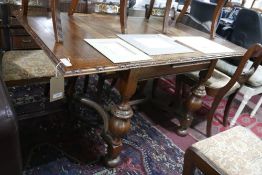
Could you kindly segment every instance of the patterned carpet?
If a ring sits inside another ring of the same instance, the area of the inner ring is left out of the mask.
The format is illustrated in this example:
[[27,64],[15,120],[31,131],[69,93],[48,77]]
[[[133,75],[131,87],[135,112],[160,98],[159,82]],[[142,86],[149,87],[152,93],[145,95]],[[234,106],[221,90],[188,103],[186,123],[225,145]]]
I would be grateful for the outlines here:
[[[64,151],[63,149],[53,144],[39,144],[38,146],[31,150],[30,155],[27,160],[27,170],[23,173],[26,175],[49,175],[53,174],[60,175],[100,174],[127,174],[134,175],[153,174],[151,175],[160,174],[166,175],[168,174],[177,175],[181,174],[183,165],[183,152],[158,130],[150,125],[151,124],[145,120],[138,114],[133,117],[132,124],[132,129],[124,139],[123,141],[124,147],[121,157],[123,161],[121,165],[113,169],[108,169],[103,166],[100,159],[105,153],[105,148],[103,142],[97,133],[94,128],[89,128],[85,126],[86,133],[82,134],[89,135],[84,138],[93,144],[84,150],[82,149],[79,150],[90,152],[94,150],[96,154],[91,162],[85,163],[78,160],[69,152]],[[76,144],[74,148],[77,148]],[[36,164],[37,161],[39,165]]]
[[[103,166],[102,159],[107,147],[100,136],[102,123],[97,114],[92,110],[78,104],[73,107],[74,109],[76,118],[72,119],[65,113],[61,113],[54,115],[26,120],[19,122],[20,129],[23,155],[24,169],[25,167],[24,175],[46,175],[55,174],[59,175],[104,174],[109,175],[128,174],[132,175],[149,174],[157,175],[166,174],[178,175],[182,173],[184,152],[174,143],[185,142],[184,138],[174,137],[174,130],[176,126],[177,120],[174,115],[166,117],[162,111],[158,111],[153,107],[149,103],[148,107],[151,114],[141,111],[139,106],[135,108],[135,114],[132,120],[132,129],[124,139],[124,149],[121,155],[122,160],[122,164],[116,168],[108,169]],[[21,87],[9,88],[10,95],[16,108],[19,109],[25,103],[29,104],[48,100],[44,95],[44,85],[35,85]],[[255,118],[251,119],[248,114],[254,106],[258,97],[254,97],[245,109],[236,123],[245,126],[249,128],[261,138],[261,108],[258,112]],[[211,96],[204,99],[203,107],[198,113],[193,125],[189,130],[189,134],[198,140],[205,138],[205,121],[204,117],[212,101]],[[102,96],[102,102],[106,108],[120,101],[120,97],[116,90],[111,90],[106,84]],[[213,135],[228,128],[223,127],[219,121],[221,118],[226,100],[223,100],[215,114],[216,118],[213,123]],[[89,88],[85,96],[92,99],[96,97],[95,93],[96,89],[96,77],[91,79]],[[242,97],[238,95],[238,99],[230,112],[230,116],[233,116]],[[77,84],[77,93],[80,93],[83,86],[83,82],[81,78]],[[187,148],[192,142],[192,140],[182,147]],[[162,90],[167,91],[166,87],[160,86]],[[163,97],[165,102],[168,103],[167,98]],[[166,93],[168,97],[172,99],[172,97]],[[199,171],[195,174],[201,174]]]
[[[132,175],[148,174],[157,175],[179,175],[182,173],[184,152],[179,148],[175,144],[148,121],[137,111],[132,119],[132,129],[123,140],[124,145],[124,149],[121,155],[122,160],[122,164],[116,168],[108,169],[103,166],[101,159],[105,153],[105,144],[100,136],[102,123],[96,113],[92,110],[78,104],[73,107],[78,112],[74,115],[79,117],[77,120],[69,117],[64,113],[38,118],[20,121],[20,128],[24,165],[25,168],[24,175],[82,175],[80,174],[89,175],[93,174],[100,175],[104,174],[109,175],[127,174]],[[44,85],[29,86],[9,88],[10,94],[15,105],[15,109],[26,103],[30,104],[35,102],[48,100],[41,91],[44,90]],[[117,91],[111,90],[106,86],[102,95],[103,105],[108,106],[119,101],[119,95]],[[84,96],[93,99],[95,98],[95,90],[96,78],[91,80],[89,91]],[[77,84],[77,92],[81,93],[82,79]]]
[[[260,96],[259,95],[254,97],[253,97],[244,109],[241,114],[237,120],[236,125],[240,125],[250,129],[255,134],[262,139],[262,110],[261,108],[258,110],[256,115],[252,118],[251,119],[250,114],[255,106],[255,104]],[[207,112],[210,108],[213,101],[213,97],[205,97],[202,109],[197,113],[197,116],[198,120],[197,120],[192,128],[193,128],[190,132],[191,135],[198,140],[205,138],[205,135],[202,133],[205,133],[206,126],[206,122],[204,118],[203,117]],[[213,135],[228,129],[230,128],[229,126],[225,127],[222,125],[223,115],[224,110],[227,100],[225,99],[219,104],[218,108],[215,113],[214,119],[212,125],[212,131]],[[242,99],[242,95],[238,94],[230,111],[229,116],[229,122],[231,121],[237,110],[239,106]]]
[[[257,95],[252,98],[245,107],[237,121],[235,125],[241,125],[248,128],[253,132],[259,137],[262,138],[262,108],[260,107],[253,119],[250,116],[251,112],[255,106],[256,103],[262,95]],[[206,138],[206,121],[205,117],[208,111],[211,107],[213,101],[213,97],[206,96],[203,100],[203,105],[201,109],[195,114],[195,118],[191,127],[189,130],[189,134],[197,140],[201,140]],[[212,125],[212,133],[213,135],[225,130],[229,129],[229,126],[225,127],[222,124],[223,113],[224,111],[227,100],[228,99],[224,98],[217,109],[214,115],[214,119]],[[243,99],[242,94],[238,94],[235,99],[229,114],[229,123],[236,112],[239,106],[242,99]],[[164,81],[160,81],[159,87],[160,91],[164,92],[169,95],[167,96],[170,98],[174,97],[169,94],[174,94],[174,90],[168,86]],[[174,116],[170,116],[172,122],[177,124],[178,120]],[[169,80],[175,84],[175,77],[171,76],[170,75]]]

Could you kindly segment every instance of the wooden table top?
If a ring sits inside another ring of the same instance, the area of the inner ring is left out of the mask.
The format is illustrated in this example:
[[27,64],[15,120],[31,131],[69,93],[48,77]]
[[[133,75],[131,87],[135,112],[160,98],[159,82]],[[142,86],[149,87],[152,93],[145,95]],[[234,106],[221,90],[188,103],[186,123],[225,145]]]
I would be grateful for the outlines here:
[[[236,51],[231,53],[210,54],[206,54],[199,52],[179,54],[153,56],[152,60],[148,61],[114,64],[108,59],[90,45],[83,40],[86,38],[117,38],[116,34],[120,34],[119,16],[96,14],[77,14],[77,13],[70,17],[65,13],[61,13],[62,26],[63,32],[63,43],[56,43],[55,40],[50,16],[30,16],[26,17],[17,16],[20,22],[52,60],[56,64],[58,63],[60,58],[70,58],[71,62],[73,66],[69,67],[62,67],[61,70],[64,74],[64,76],[75,76],[95,73],[116,71],[129,69],[162,65],[172,65],[190,62],[190,63],[194,62],[205,61],[209,59],[213,59],[222,58],[242,56],[246,50],[227,41],[217,36],[214,41],[232,49]],[[145,22],[144,18],[138,17],[128,17],[128,21],[127,25],[129,34],[157,34],[161,33],[162,27],[162,22],[163,18],[159,17],[152,17],[149,22]],[[209,35],[179,23],[176,27],[169,27],[168,34],[170,36],[202,36],[208,38]]]

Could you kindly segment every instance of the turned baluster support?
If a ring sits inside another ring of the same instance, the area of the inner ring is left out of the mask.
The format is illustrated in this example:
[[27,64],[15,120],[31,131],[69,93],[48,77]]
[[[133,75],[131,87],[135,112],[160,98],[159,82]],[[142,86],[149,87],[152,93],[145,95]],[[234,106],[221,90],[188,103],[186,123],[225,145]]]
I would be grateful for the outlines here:
[[201,108],[202,104],[202,98],[206,95],[205,86],[202,84],[193,89],[192,93],[189,98],[188,101],[187,99],[183,105],[185,112],[185,116],[181,119],[180,120],[180,126],[177,130],[177,134],[181,136],[186,136],[188,133],[188,131],[187,131],[191,124],[193,119],[193,113]]
[[128,132],[131,126],[131,124],[130,120],[133,115],[133,111],[131,107],[128,102],[131,97],[132,97],[136,90],[137,84],[137,79],[135,70],[127,70],[129,71],[124,71],[119,73],[119,77],[118,81],[119,86],[119,90],[121,94],[122,99],[120,104],[113,106],[111,110],[111,115],[109,120],[108,131],[104,133],[102,135],[104,139],[108,145],[107,156],[106,154],[105,161],[106,165],[110,167],[114,167],[118,165],[120,162],[120,154],[122,150],[123,145],[122,142],[122,137],[126,135]]
[[180,119],[180,126],[177,130],[177,134],[181,136],[186,136],[188,133],[188,131],[187,131],[191,124],[193,119],[193,113],[198,110],[202,107],[202,99],[205,95],[206,97],[205,83],[212,75],[216,65],[217,61],[218,60],[211,60],[208,70],[201,71],[199,74],[199,81],[195,88],[192,88],[192,93],[189,98],[185,101],[182,107],[184,112],[184,115],[182,119]]

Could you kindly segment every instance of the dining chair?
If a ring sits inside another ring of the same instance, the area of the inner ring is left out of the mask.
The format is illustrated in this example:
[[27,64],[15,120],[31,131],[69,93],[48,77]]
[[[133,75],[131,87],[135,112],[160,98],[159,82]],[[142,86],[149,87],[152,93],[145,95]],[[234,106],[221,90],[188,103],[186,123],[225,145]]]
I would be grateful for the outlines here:
[[[181,22],[184,24],[188,25],[201,31],[208,33],[210,33],[210,37],[212,40],[215,36],[217,26],[218,22],[221,12],[223,5],[224,7],[225,1],[223,0],[218,0],[215,2],[217,3],[205,2],[198,0],[186,0],[183,8],[176,20],[176,23]],[[190,6],[190,13],[186,14],[187,11]]]
[[[224,0],[218,0],[217,3],[209,3],[203,2],[199,0],[185,0],[184,2],[184,6],[182,10],[176,20],[176,22],[182,21],[181,22],[199,30],[210,34],[210,38],[214,38],[215,36],[215,27],[217,23],[217,21],[224,3]],[[158,79],[154,79],[153,85],[152,88],[152,97],[154,97],[156,92],[157,87],[159,83],[159,81],[165,82],[170,86],[173,82],[168,80],[164,77],[162,77]],[[180,79],[179,76],[176,80],[176,85],[180,85]],[[186,12],[189,7],[189,5],[191,5],[190,12],[189,14],[186,14]],[[150,4],[153,8],[153,5],[152,5],[154,1],[151,1]],[[149,11],[147,18],[151,17],[149,16],[150,12]]]
[[224,5],[227,7],[233,7],[238,6],[241,7],[239,6],[243,7],[244,7],[244,6],[246,2],[246,0],[237,1],[227,0],[226,4]]
[[262,17],[260,12],[256,11],[257,10],[243,8],[239,11],[234,23],[232,27],[229,27],[224,30],[231,30],[231,34],[226,39],[236,44],[245,48],[249,48],[252,44],[257,43],[262,43]]
[[203,174],[210,175],[238,175],[242,174],[257,175],[261,174],[262,170],[262,142],[260,138],[253,133],[248,129],[244,127],[240,126],[236,126],[211,137],[200,141],[195,143],[186,150],[184,157],[184,162],[183,175],[193,175],[197,167]]
[[[166,6],[164,16],[163,24],[162,33],[167,33],[167,28],[168,24],[169,14],[171,8],[172,2],[172,0],[166,0]],[[149,8],[146,15],[146,20],[148,21],[151,15],[155,2],[155,0],[150,0]]]
[[[228,40],[236,44],[246,48],[250,47],[253,43],[262,43],[262,18],[261,13],[251,9],[241,9],[235,21],[234,25],[232,29],[231,35],[229,35]],[[262,76],[261,78],[262,70],[262,66],[259,66],[255,73],[250,78],[239,90],[239,93],[243,94],[243,99],[233,118],[230,123],[230,126],[233,126],[236,122],[248,101],[249,101],[251,97],[262,93]],[[232,76],[237,68],[239,64],[240,60],[219,60],[215,68],[229,76]],[[253,117],[260,105],[259,102],[253,111],[252,110],[251,116]],[[229,116],[225,116],[224,121],[224,125],[226,125],[227,120]],[[252,64],[252,60],[247,63],[247,66]]]
[[[60,15],[60,5],[59,0],[50,0],[50,4],[52,20],[54,33],[55,38],[56,42],[62,43],[63,41],[63,36],[61,20]],[[127,0],[121,0],[120,3],[120,19],[121,31],[123,34],[127,33]],[[30,0],[22,0],[22,14],[25,18],[27,16],[28,12],[28,5]],[[74,13],[78,3],[78,0],[72,0],[70,6],[68,13],[69,16],[72,16]]]
[[[224,0],[217,0],[217,3],[209,3],[198,0],[186,0],[181,3],[183,3],[183,7],[177,19],[176,18],[176,22],[181,21],[188,11],[191,13],[187,14],[192,21],[191,23],[188,23],[188,25],[194,25],[191,27],[204,31],[208,33],[211,31],[211,38],[213,38],[215,33],[215,25],[216,25],[222,8],[224,4]],[[164,16],[163,24],[162,33],[167,33],[167,30],[169,21],[169,13],[171,8],[172,2],[172,0],[166,0],[166,6]],[[149,20],[150,17],[154,6],[155,0],[151,0],[150,2],[148,11],[146,15],[146,20]],[[175,15],[174,17],[171,19],[175,19]],[[188,10],[189,8],[190,6],[190,10]]]
[[1,153],[0,160],[0,170],[2,174],[11,175],[17,175],[22,174],[22,159],[20,146],[19,135],[19,131],[18,126],[17,117],[10,99],[10,96],[1,75],[0,76],[0,129],[0,155]]
[[[214,71],[211,77],[205,83],[207,95],[214,97],[214,100],[212,104],[211,108],[208,112],[207,117],[207,125],[206,129],[207,133],[207,136],[211,136],[212,123],[215,111],[223,98],[227,96],[228,98],[224,113],[224,124],[225,124],[230,108],[239,88],[241,88],[246,82],[250,81],[252,77],[258,68],[262,60],[262,47],[260,44],[256,44],[251,46],[244,55],[241,59],[239,64],[231,77],[228,76],[224,73],[216,69]],[[184,80],[191,81],[198,81],[199,77],[199,72],[193,72],[182,75]],[[246,63],[252,59],[253,60],[249,66],[246,66]]]
[[[123,34],[127,33],[127,0],[120,0],[120,17],[121,33]],[[71,3],[68,13],[69,16],[72,16],[74,13],[77,6],[79,0],[72,0]]]

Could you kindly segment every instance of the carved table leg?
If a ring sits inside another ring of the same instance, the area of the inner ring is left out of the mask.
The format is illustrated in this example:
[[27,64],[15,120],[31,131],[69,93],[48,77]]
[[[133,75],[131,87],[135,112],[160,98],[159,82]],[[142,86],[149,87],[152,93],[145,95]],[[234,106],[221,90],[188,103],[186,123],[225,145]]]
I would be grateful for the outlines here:
[[120,20],[121,30],[122,34],[126,34],[127,32],[127,0],[120,0]]
[[121,139],[129,130],[131,126],[130,121],[131,117],[133,116],[133,112],[129,104],[128,103],[129,100],[135,92],[137,85],[137,80],[133,71],[126,71],[120,74],[120,76],[119,81],[119,89],[122,97],[122,101],[119,105],[113,106],[111,112],[112,114],[109,120],[108,132],[104,133],[103,137],[108,145],[108,152],[105,159],[107,166],[111,167],[115,167],[116,166],[120,163],[120,159],[119,154],[121,153],[122,147],[122,139]]
[[192,93],[190,97],[186,100],[183,106],[184,117],[180,122],[180,126],[177,131],[178,134],[182,136],[186,136],[187,134],[187,130],[190,126],[192,122],[193,118],[193,113],[201,108],[202,104],[202,97],[206,96],[205,86],[204,85],[207,80],[211,77],[216,65],[217,61],[218,60],[211,60],[208,70],[201,71],[199,74],[199,80],[198,84],[195,89],[194,87],[192,90]]
[[180,120],[180,126],[177,130],[177,134],[181,136],[185,136],[188,134],[187,131],[187,130],[190,126],[192,122],[193,118],[193,113],[201,108],[202,104],[202,96],[203,98],[206,94],[205,87],[204,85],[199,85],[197,88],[193,89],[191,96],[185,102],[183,106],[184,106],[185,117],[184,118]]

